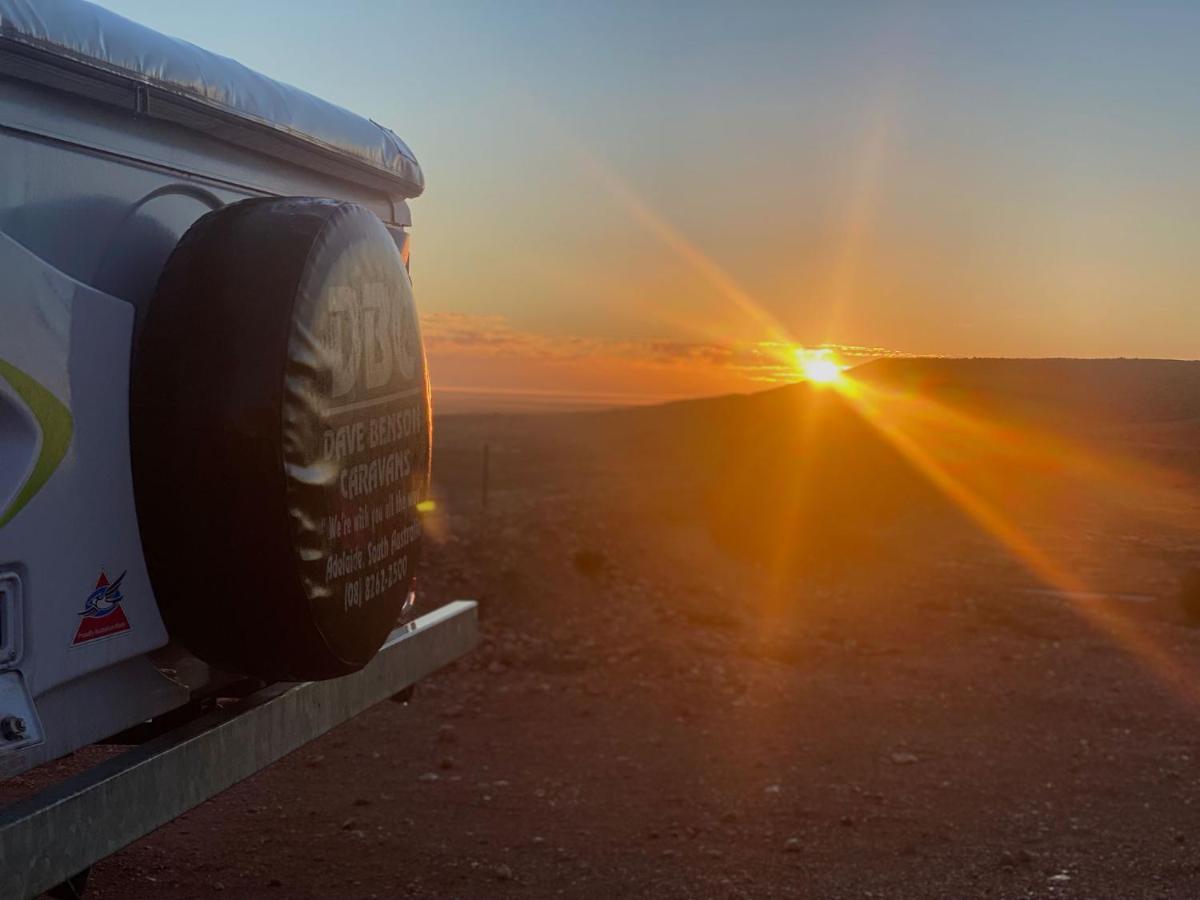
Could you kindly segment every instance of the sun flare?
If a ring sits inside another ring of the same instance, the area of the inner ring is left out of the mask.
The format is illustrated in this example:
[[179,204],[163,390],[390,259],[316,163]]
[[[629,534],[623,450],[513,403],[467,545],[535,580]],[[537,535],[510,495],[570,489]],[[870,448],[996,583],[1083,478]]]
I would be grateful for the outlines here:
[[813,350],[797,347],[794,351],[797,371],[805,380],[819,384],[835,384],[844,378],[843,367],[834,359],[828,350]]

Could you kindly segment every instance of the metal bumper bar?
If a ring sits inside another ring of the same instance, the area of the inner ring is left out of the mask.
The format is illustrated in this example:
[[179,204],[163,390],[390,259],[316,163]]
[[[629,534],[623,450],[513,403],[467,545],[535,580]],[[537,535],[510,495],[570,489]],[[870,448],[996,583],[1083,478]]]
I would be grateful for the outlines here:
[[469,651],[477,641],[477,610],[474,601],[454,601],[393,632],[375,659],[359,672],[329,681],[271,685],[229,708],[211,713],[0,811],[0,898],[28,898],[55,886],[384,699],[390,697]]

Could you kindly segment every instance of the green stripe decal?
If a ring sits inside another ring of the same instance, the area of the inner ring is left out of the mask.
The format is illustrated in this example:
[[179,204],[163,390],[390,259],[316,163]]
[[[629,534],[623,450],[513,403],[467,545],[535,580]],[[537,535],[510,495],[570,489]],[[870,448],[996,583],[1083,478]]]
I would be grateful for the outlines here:
[[0,515],[0,527],[6,525],[32,498],[49,479],[64,457],[71,441],[73,430],[72,416],[66,406],[43,386],[21,370],[0,359],[0,376],[9,382],[17,394],[31,409],[40,426],[42,439],[39,455],[31,474],[7,508]]

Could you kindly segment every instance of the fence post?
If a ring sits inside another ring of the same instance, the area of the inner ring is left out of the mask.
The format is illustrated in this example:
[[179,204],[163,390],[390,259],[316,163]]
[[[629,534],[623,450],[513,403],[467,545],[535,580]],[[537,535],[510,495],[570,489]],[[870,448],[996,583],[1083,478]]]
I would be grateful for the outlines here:
[[482,472],[481,497],[482,509],[488,509],[490,445],[486,441],[483,445]]

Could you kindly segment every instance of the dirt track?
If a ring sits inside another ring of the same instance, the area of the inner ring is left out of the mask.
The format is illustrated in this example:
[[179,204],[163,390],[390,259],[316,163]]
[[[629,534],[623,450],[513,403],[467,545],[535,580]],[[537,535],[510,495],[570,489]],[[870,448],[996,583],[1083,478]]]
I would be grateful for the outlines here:
[[753,572],[726,561],[686,521],[648,531],[627,492],[613,489],[602,460],[587,463],[521,443],[517,427],[494,447],[495,489],[487,515],[478,510],[478,448],[496,424],[462,419],[440,432],[441,525],[421,580],[426,598],[479,597],[486,639],[473,658],[423,684],[412,704],[380,706],[95,868],[91,897],[264,897],[1192,897],[1200,895],[1200,727],[1196,681],[1200,634],[1180,622],[1167,597],[1171,584],[1147,576],[1155,601],[1119,607],[1141,636],[1186,668],[1164,674],[1090,624],[1064,600],[1020,592],[1031,580],[982,538],[966,537],[957,558],[888,575],[858,573],[803,588],[787,609],[759,609],[764,588]]

